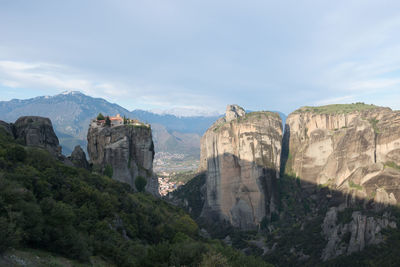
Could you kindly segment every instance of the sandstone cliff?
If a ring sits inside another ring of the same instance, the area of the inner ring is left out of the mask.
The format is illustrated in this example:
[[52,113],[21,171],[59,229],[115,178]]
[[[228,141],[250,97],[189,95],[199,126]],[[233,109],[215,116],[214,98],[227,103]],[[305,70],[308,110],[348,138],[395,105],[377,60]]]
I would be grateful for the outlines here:
[[113,171],[112,178],[122,182],[128,183],[133,188],[135,188],[135,179],[139,176],[145,177],[147,181],[146,190],[151,193],[157,195],[158,193],[158,182],[153,172],[154,145],[153,144],[151,128],[145,126],[123,125],[111,127],[107,127],[98,126],[95,122],[90,125],[88,133],[88,145],[87,150],[89,154],[90,160],[94,168],[99,167],[103,172],[107,165],[111,166]]
[[201,148],[200,171],[206,171],[206,198],[201,217],[214,218],[230,222],[233,226],[245,229],[252,229],[258,226],[261,220],[275,211],[276,189],[276,180],[279,176],[282,133],[282,123],[279,115],[271,112],[253,112],[248,114],[240,107],[236,105],[229,105],[225,117],[220,119],[210,127],[201,139]]
[[400,162],[400,112],[385,108],[370,105],[354,104],[352,105],[338,105],[315,108],[302,108],[289,115],[287,119],[284,141],[284,149],[287,153],[286,172],[294,174],[309,185],[326,185],[341,191],[350,190],[359,198],[375,198],[375,201],[395,204],[400,198],[400,172],[399,168]]
[[[323,260],[331,259],[339,255],[346,254],[363,250],[365,246],[382,242],[381,229],[389,227],[397,227],[390,220],[390,214],[385,217],[367,215],[369,210],[378,211],[388,205],[396,205],[400,199],[400,112],[386,108],[358,103],[349,105],[332,105],[320,107],[305,107],[298,110],[289,115],[286,122],[282,156],[285,173],[299,178],[304,192],[309,192],[311,197],[315,192],[316,185],[328,188],[333,192],[339,192],[344,197],[331,200],[337,202],[326,214],[322,228],[327,244],[321,256]],[[349,222],[345,223],[336,222],[337,213],[344,209],[352,211]]]

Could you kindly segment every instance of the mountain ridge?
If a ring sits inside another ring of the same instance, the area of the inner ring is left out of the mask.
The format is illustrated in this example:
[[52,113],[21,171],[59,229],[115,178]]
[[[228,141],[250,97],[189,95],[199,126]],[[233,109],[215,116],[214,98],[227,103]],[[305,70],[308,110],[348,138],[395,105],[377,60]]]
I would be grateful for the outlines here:
[[[192,149],[194,154],[199,155],[199,150],[200,144],[193,143],[193,140],[199,140],[200,136],[216,118],[214,117],[179,117],[172,115],[161,115],[142,110],[136,110],[130,111],[114,103],[111,103],[104,99],[92,97],[77,91],[66,91],[53,96],[42,96],[26,99],[13,99],[9,101],[0,101],[0,119],[9,122],[13,122],[19,117],[27,114],[48,117],[51,119],[54,124],[56,133],[60,138],[60,142],[63,147],[63,153],[69,154],[73,151],[74,146],[78,144],[85,148],[87,144],[86,136],[90,120],[95,117],[101,112],[104,114],[111,115],[119,114],[156,125],[163,135],[165,140],[174,145],[171,149],[187,155]],[[157,151],[169,151],[168,143],[160,144],[155,140]],[[188,135],[187,140],[182,140],[182,134]],[[159,146],[162,150],[158,150]]]

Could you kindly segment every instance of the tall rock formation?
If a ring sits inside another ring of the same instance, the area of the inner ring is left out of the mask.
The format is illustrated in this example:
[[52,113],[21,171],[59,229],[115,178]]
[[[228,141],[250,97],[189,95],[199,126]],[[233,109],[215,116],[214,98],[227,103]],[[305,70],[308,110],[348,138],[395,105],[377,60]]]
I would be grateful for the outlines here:
[[88,145],[87,150],[89,154],[90,160],[93,164],[93,168],[99,168],[103,170],[108,166],[112,167],[113,173],[112,178],[121,182],[127,183],[133,188],[135,188],[135,179],[139,176],[145,177],[147,181],[146,190],[154,195],[158,195],[158,182],[156,177],[153,173],[154,146],[152,138],[151,127],[144,125],[123,125],[111,127],[103,126],[99,126],[96,122],[92,122],[88,132]]
[[89,164],[86,158],[86,155],[82,148],[78,145],[74,147],[74,149],[70,156],[68,158],[72,163],[75,167],[81,168],[88,169],[90,168]]
[[52,123],[48,118],[36,116],[24,116],[17,119],[16,123],[7,123],[0,120],[0,127],[4,129],[7,134],[13,137],[17,140],[22,144],[26,146],[30,146],[43,148],[47,150],[52,154],[57,157],[61,157],[61,146],[59,145],[59,141],[55,133],[53,128]]
[[389,108],[385,108],[358,103],[349,105],[332,105],[321,107],[304,107],[290,114],[287,119],[284,141],[284,151],[286,151],[286,172],[298,176],[303,182],[304,187],[315,185],[327,185],[338,190],[352,190],[355,195],[360,198],[375,198],[375,201],[394,204],[400,201],[400,111],[393,111]]
[[282,123],[278,114],[270,112],[254,112],[246,114],[242,108],[236,105],[228,105],[225,117],[220,119],[210,127],[201,139],[201,148],[200,171],[206,171],[206,199],[202,213],[202,217],[227,221],[236,227],[244,229],[255,229],[263,218],[275,211],[276,189],[276,180],[279,176],[282,133]]

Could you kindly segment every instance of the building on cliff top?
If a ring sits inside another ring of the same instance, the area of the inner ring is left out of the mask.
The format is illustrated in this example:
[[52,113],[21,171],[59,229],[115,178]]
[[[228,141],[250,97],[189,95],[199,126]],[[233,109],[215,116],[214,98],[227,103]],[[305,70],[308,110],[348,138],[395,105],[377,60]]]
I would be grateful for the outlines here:
[[[106,116],[107,119],[107,117],[109,118],[111,123],[111,127],[116,126],[122,125],[126,124],[136,126],[143,126],[149,128],[150,128],[150,125],[146,123],[143,123],[136,119],[131,119],[123,117],[122,118],[120,114],[115,115],[117,116]],[[106,119],[102,120],[94,119],[93,118],[92,123],[94,123],[98,126],[103,127],[106,125]]]

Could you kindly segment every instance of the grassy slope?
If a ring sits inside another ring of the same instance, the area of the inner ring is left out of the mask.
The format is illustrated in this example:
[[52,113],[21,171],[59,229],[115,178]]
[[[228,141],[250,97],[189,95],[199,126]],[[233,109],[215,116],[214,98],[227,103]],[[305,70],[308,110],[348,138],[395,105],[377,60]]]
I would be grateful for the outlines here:
[[368,110],[378,108],[378,106],[365,104],[363,103],[355,103],[353,104],[336,104],[321,106],[316,107],[308,106],[302,107],[293,112],[296,113],[307,112],[311,112],[319,114],[336,114],[351,113],[349,112]]

